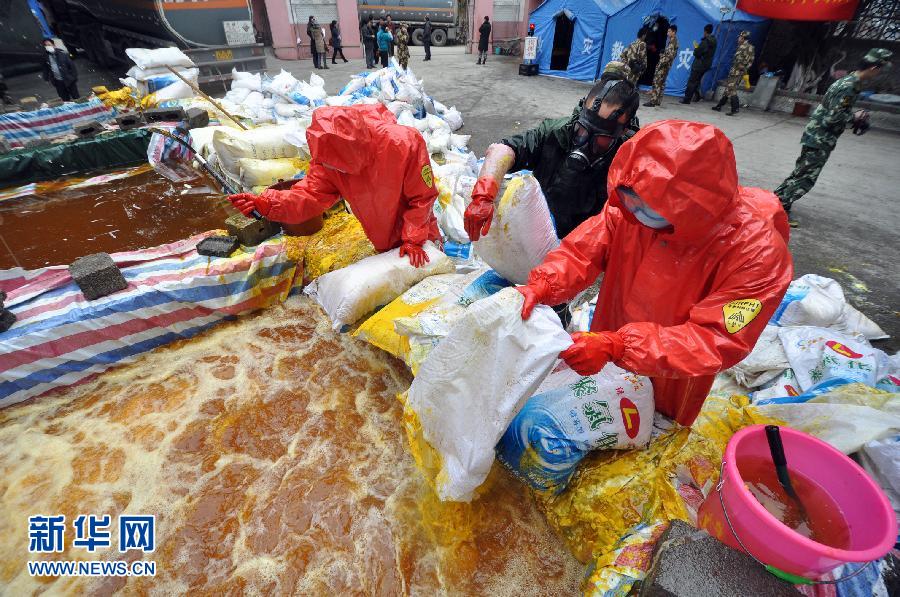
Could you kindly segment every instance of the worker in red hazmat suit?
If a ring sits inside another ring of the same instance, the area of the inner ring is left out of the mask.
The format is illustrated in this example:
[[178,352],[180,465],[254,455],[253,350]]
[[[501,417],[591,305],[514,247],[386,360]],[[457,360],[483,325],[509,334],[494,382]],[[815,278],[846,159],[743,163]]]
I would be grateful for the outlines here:
[[590,333],[573,333],[573,345],[560,356],[582,376],[597,373],[609,362],[652,379],[657,410],[687,426],[694,422],[717,374],[742,360],[750,351],[784,295],[793,275],[793,263],[787,245],[789,227],[776,196],[767,190],[739,187],[732,144],[721,130],[707,124],[674,120],[657,122],[641,130],[618,150],[608,173],[609,201],[600,214],[583,222],[530,273],[527,285],[518,288],[525,298],[521,316],[527,319],[536,303],[555,305],[570,300],[604,274]]
[[347,202],[374,246],[380,253],[400,246],[400,256],[408,256],[411,264],[419,268],[429,261],[422,244],[429,240],[440,240],[440,235],[432,207],[438,195],[424,139],[414,128],[398,125],[393,114],[380,104],[343,107],[323,107],[316,109],[306,134],[312,160],[306,176],[287,190],[267,190],[261,194],[241,193],[228,197],[245,216],[255,210],[272,221],[289,224],[301,223],[321,214],[343,197]]

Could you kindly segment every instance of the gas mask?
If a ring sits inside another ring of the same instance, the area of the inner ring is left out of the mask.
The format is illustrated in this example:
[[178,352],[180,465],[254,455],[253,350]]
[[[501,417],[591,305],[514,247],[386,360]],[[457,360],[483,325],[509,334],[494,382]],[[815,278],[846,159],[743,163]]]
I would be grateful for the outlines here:
[[670,222],[652,208],[631,189],[627,187],[618,187],[616,190],[619,200],[624,207],[635,216],[640,223],[650,228],[658,230],[671,226]]
[[626,125],[618,121],[622,114],[630,110],[638,101],[638,97],[631,98],[605,118],[599,116],[599,109],[604,99],[616,85],[623,83],[623,80],[611,80],[606,83],[590,105],[583,105],[573,129],[572,140],[572,149],[566,160],[568,166],[572,171],[582,172],[592,169],[603,162],[613,150]]

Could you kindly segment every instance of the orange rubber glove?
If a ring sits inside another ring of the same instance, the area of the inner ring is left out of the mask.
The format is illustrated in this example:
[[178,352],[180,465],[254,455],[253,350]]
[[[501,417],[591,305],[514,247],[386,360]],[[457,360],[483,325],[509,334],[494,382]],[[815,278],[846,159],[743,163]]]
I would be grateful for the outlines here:
[[530,316],[535,306],[542,303],[549,291],[547,283],[540,279],[523,286],[516,286],[515,289],[523,295],[525,299],[521,312],[521,316],[523,320],[527,320]]
[[560,357],[577,373],[584,376],[596,374],[609,362],[618,360],[624,352],[624,342],[621,335],[616,332],[578,332],[572,334],[573,345],[561,353]]
[[429,262],[429,258],[422,245],[406,242],[401,245],[399,252],[399,256],[408,256],[411,266],[418,268],[423,266]]
[[254,210],[258,211],[263,217],[267,216],[271,208],[269,201],[262,195],[257,195],[250,193],[236,193],[238,194],[229,195],[228,199],[240,212],[246,216],[250,216]]
[[477,241],[482,236],[487,234],[491,226],[494,210],[494,200],[499,190],[499,184],[491,176],[482,176],[477,181],[472,193],[472,201],[465,211],[464,218],[464,226],[471,242]]

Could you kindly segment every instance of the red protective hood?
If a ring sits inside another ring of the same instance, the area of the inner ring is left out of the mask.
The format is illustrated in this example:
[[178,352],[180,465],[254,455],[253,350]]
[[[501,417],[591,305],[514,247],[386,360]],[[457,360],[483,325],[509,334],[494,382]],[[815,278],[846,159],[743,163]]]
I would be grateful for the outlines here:
[[610,167],[607,184],[611,203],[620,209],[634,223],[638,223],[618,200],[613,190],[620,186],[631,187],[650,207],[668,220],[674,229],[660,231],[673,239],[684,242],[701,241],[720,222],[724,213],[732,206],[739,188],[733,145],[722,131],[712,125],[688,121],[666,120],[657,122],[643,128],[619,149]]
[[351,174],[359,173],[376,153],[383,140],[380,128],[382,124],[396,124],[396,118],[383,104],[378,104],[349,106],[345,107],[322,107],[314,110],[312,121],[306,133],[308,143],[313,162]]

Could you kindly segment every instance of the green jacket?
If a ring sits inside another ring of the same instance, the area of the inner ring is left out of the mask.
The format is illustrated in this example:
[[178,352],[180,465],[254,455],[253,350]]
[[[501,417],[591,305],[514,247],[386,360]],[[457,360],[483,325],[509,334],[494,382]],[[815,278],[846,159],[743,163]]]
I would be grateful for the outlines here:
[[609,165],[618,147],[638,129],[636,118],[605,163],[586,173],[572,173],[566,165],[566,159],[571,151],[572,130],[580,110],[579,106],[571,117],[545,120],[535,128],[500,141],[514,150],[516,158],[510,171],[531,170],[541,186],[556,227],[557,235],[562,238],[587,219],[600,213],[607,200],[606,181]]
[[814,148],[831,150],[835,147],[838,138],[844,131],[847,124],[852,118],[853,108],[861,89],[861,83],[859,78],[855,73],[851,73],[831,84],[821,103],[814,111],[804,131],[801,141],[802,145]]

